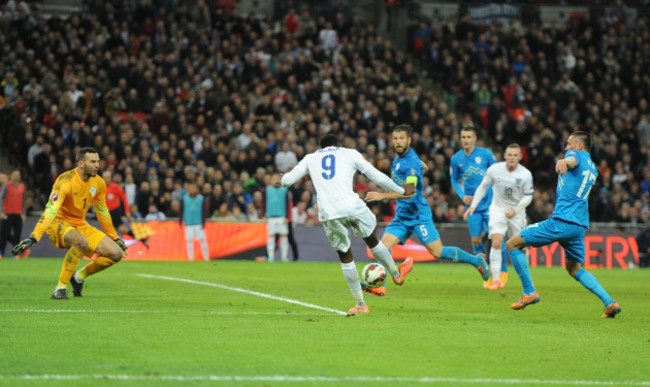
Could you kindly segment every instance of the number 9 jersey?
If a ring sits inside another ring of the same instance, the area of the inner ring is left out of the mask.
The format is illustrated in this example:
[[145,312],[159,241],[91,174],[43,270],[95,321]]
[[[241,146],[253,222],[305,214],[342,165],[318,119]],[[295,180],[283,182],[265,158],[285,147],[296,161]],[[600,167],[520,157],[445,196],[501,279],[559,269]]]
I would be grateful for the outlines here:
[[554,210],[551,217],[562,220],[589,228],[588,197],[598,175],[597,169],[590,157],[589,153],[585,151],[570,150],[565,153],[565,158],[572,157],[576,159],[577,163],[576,167],[569,169],[565,175],[558,174],[558,181],[556,191],[556,201]]
[[317,196],[319,219],[323,221],[351,216],[357,213],[359,207],[366,207],[365,203],[353,189],[353,179],[357,170],[385,189],[402,194],[404,193],[403,188],[394,183],[390,178],[378,170],[367,161],[363,157],[359,152],[353,149],[330,146],[305,156],[294,169],[282,177],[282,185],[288,186],[293,184],[305,175],[309,174],[314,185]]

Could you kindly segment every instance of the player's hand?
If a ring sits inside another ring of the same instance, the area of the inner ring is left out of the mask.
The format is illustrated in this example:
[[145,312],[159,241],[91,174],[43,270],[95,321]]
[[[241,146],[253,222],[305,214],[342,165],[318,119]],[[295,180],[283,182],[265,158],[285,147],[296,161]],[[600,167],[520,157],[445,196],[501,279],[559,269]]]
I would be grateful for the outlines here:
[[383,195],[379,192],[372,191],[368,191],[365,196],[364,200],[367,202],[372,202],[379,201],[383,200]]
[[24,250],[28,249],[38,241],[32,236],[29,237],[19,242],[11,251],[12,255],[17,255],[21,254]]
[[464,212],[463,217],[463,218],[466,222],[469,216],[470,216],[474,213],[475,209],[471,207],[470,207]]
[[122,239],[118,238],[113,241],[125,252],[127,252],[128,249],[125,243]]
[[508,210],[505,214],[505,216],[509,219],[510,219],[515,216],[516,213],[514,209],[512,209]]
[[465,195],[462,200],[465,205],[471,205],[473,198],[473,196],[471,195]]
[[415,185],[411,183],[404,183],[403,182],[402,187],[404,190],[405,191],[403,195],[408,196],[413,195],[415,191]]
[[555,168],[556,173],[563,175],[565,175],[566,174],[568,169],[567,167],[566,160],[564,159],[557,161]]

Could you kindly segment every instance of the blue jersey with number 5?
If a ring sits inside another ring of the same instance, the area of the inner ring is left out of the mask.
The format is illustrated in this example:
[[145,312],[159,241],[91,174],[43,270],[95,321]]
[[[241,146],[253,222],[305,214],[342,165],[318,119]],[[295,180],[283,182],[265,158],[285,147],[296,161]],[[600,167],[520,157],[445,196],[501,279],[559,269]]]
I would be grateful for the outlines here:
[[588,197],[598,175],[597,169],[588,152],[584,151],[571,150],[565,153],[565,158],[574,157],[578,164],[573,168],[568,170],[565,175],[558,175],[558,182],[556,190],[556,201],[554,210],[551,217],[563,220],[589,228]]

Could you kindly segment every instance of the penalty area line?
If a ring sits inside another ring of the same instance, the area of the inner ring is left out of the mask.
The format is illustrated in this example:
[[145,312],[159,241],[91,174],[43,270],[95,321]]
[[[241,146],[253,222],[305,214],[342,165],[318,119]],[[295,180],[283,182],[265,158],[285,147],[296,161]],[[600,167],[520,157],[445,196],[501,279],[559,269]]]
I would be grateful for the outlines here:
[[338,377],[316,376],[298,376],[280,375],[258,376],[199,375],[193,376],[171,375],[163,375],[85,374],[72,375],[50,374],[35,375],[29,374],[25,375],[0,375],[0,380],[87,380],[91,379],[104,380],[145,381],[164,381],[187,382],[207,381],[216,382],[285,382],[294,384],[298,382],[308,383],[313,382],[321,382],[339,383],[346,382],[363,383],[374,382],[384,383],[389,382],[411,384],[415,383],[422,384],[454,383],[461,384],[497,385],[501,384],[512,385],[569,385],[592,386],[650,386],[650,381],[609,381],[587,380],[560,380],[526,379],[473,378],[437,377],[369,377],[360,376]]
[[236,292],[243,293],[269,299],[288,303],[305,307],[329,312],[341,315],[348,316],[347,312],[325,307],[288,298],[276,296],[246,289],[237,287],[233,287],[225,285],[209,282],[198,281],[180,278],[147,274],[136,274],[141,277],[165,280],[192,284],[197,285],[213,287]]

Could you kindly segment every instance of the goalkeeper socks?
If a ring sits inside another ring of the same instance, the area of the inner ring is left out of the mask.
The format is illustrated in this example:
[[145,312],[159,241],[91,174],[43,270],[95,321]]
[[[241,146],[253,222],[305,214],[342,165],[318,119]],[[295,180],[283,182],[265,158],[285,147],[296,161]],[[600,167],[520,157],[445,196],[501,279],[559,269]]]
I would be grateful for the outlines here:
[[269,236],[269,237],[267,241],[267,253],[269,263],[274,261],[275,246],[276,247],[275,236]]
[[456,262],[462,262],[469,263],[477,267],[481,264],[481,260],[475,255],[470,254],[467,252],[457,247],[453,246],[444,246],[439,258],[448,259],[452,260]]
[[502,264],[502,250],[498,249],[492,248],[490,252],[490,265],[492,280],[500,280],[500,276]]
[[501,250],[502,254],[501,272],[506,273],[508,272],[508,252],[507,250],[505,238],[504,239]]
[[95,259],[95,260],[84,267],[81,271],[85,271],[86,276],[92,275],[104,270],[109,267],[117,263],[109,258],[100,256]]
[[82,252],[72,246],[65,255],[62,267],[58,284],[58,288],[66,288],[79,262],[82,255]]
[[288,237],[284,236],[280,238],[280,245],[281,257],[282,261],[288,261],[288,256],[289,246]]
[[353,297],[356,301],[358,306],[363,306],[365,304],[358,273],[355,263],[353,261],[349,263],[341,263],[342,271]]
[[386,268],[393,278],[396,278],[400,276],[399,270],[394,261],[390,252],[384,244],[380,241],[376,246],[370,249],[370,251],[375,259],[377,260]]
[[606,307],[614,301],[612,298],[600,284],[594,276],[582,268],[581,268],[574,277],[581,284],[597,296],[598,296]]
[[486,252],[485,248],[482,242],[479,244],[472,244],[472,247],[474,255],[481,253],[485,254]]
[[508,251],[514,268],[520,278],[523,288],[524,294],[529,295],[534,294],[536,291],[534,286],[532,280],[529,270],[528,262],[522,250],[518,249]]

